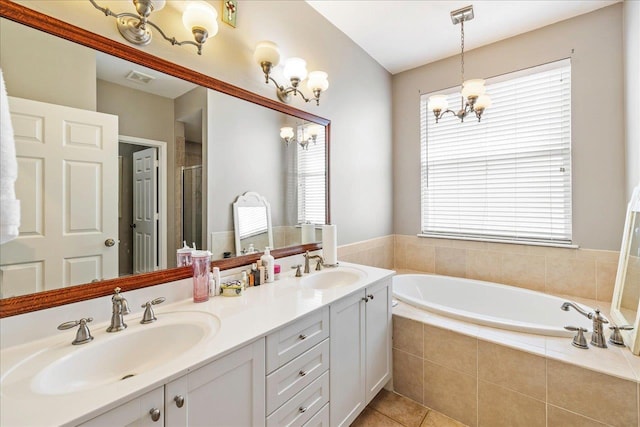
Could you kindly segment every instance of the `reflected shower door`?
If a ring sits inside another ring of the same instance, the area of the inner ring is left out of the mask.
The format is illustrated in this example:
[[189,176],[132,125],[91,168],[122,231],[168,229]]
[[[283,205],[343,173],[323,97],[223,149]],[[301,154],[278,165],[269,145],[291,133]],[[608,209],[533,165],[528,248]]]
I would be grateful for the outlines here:
[[203,249],[202,234],[202,165],[195,165],[197,166],[182,167],[182,230],[182,240],[186,241],[189,246],[195,243],[198,249]]

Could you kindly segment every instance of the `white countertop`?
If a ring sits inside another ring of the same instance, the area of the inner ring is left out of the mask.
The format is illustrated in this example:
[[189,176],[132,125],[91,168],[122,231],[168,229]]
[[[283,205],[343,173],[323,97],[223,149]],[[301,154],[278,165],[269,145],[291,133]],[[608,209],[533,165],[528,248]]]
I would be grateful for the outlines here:
[[[93,342],[78,346],[71,345],[76,330],[57,331],[54,324],[46,326],[51,330],[51,335],[24,343],[5,348],[0,352],[0,406],[0,425],[7,426],[75,425],[83,422],[200,367],[240,347],[265,336],[284,325],[361,289],[374,282],[392,276],[394,271],[341,262],[339,269],[345,267],[359,269],[365,273],[364,278],[352,284],[334,288],[320,290],[303,287],[300,283],[301,279],[288,272],[279,281],[247,289],[242,297],[214,297],[203,303],[193,303],[191,298],[154,307],[158,322],[162,323],[163,313],[182,311],[202,311],[216,316],[220,321],[220,327],[216,334],[205,340],[193,349],[180,354],[170,361],[126,380],[104,385],[90,390],[60,395],[50,395],[31,393],[28,386],[35,372],[25,374],[25,379],[10,373],[35,355],[48,349],[56,348],[67,353],[80,350],[114,334],[105,333],[109,322],[93,323],[89,325],[94,338]],[[139,325],[142,309],[134,309],[134,313],[124,318],[129,328],[116,334],[126,334],[149,325]],[[23,315],[19,327],[30,328],[36,325],[28,325],[28,315]],[[137,290],[124,294],[130,301]],[[118,348],[112,348],[113,359],[118,357]]]

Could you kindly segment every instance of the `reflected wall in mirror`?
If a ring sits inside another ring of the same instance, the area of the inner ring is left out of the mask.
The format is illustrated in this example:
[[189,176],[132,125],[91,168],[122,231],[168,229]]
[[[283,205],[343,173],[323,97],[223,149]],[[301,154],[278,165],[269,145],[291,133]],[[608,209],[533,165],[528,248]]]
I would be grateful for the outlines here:
[[[69,302],[110,293],[106,285],[92,285],[101,291],[84,292],[73,285],[154,271],[139,281],[141,287],[177,279],[188,274],[162,270],[175,266],[175,251],[185,239],[201,248],[210,248],[212,235],[234,227],[213,228],[213,223],[221,214],[223,223],[231,218],[231,205],[236,195],[256,187],[250,182],[239,188],[229,185],[237,180],[232,173],[221,178],[214,173],[209,174],[209,165],[227,164],[237,169],[239,165],[250,165],[252,173],[239,172],[256,180],[275,179],[284,195],[283,169],[261,161],[264,149],[284,157],[277,130],[285,122],[309,119],[326,126],[326,120],[258,96],[45,16],[16,4],[9,4],[0,14],[73,40],[75,36],[84,44],[129,57],[172,74],[185,76],[186,81],[2,18],[0,22],[1,65],[10,96],[92,113],[116,121],[116,129],[107,133],[90,126],[68,126],[61,137],[73,145],[109,146],[114,155],[106,165],[70,157],[60,169],[58,180],[49,181],[40,154],[37,147],[43,142],[26,141],[28,148],[20,161],[21,191],[25,227],[16,244],[43,239],[54,226],[75,238],[68,245],[81,252],[54,262],[61,266],[51,275],[43,270],[42,248],[28,248],[20,252],[34,257],[17,259],[10,242],[0,248],[0,292],[20,312],[34,310],[14,296],[71,286],[72,299],[61,292],[47,291],[35,309],[47,306],[47,299]],[[72,201],[68,194],[96,187],[98,181],[109,198],[94,197]],[[64,193],[55,216],[44,212],[42,203],[54,193]],[[77,243],[82,235],[97,234],[102,233],[94,244],[102,251],[87,257],[86,243]],[[232,187],[233,197],[221,196],[225,203],[216,205],[218,193]],[[145,205],[154,207],[143,212],[133,210],[140,200],[152,200]],[[24,141],[44,130],[36,125],[22,137]],[[147,193],[137,194],[135,190],[150,180]],[[235,129],[224,129],[219,118],[235,124]],[[274,197],[274,212],[286,204]],[[228,146],[243,147],[239,152],[229,153]],[[151,246],[136,245],[136,241],[151,240]],[[104,263],[105,251],[116,262]],[[64,250],[57,241],[52,247],[62,254]],[[109,279],[108,286],[111,290],[120,282]],[[276,239],[273,246],[286,245],[286,241]],[[104,244],[110,237],[117,242],[112,246]],[[325,187],[328,180],[328,171],[325,167]],[[327,195],[323,205],[328,213]],[[259,122],[269,126],[260,130]],[[80,123],[73,118],[67,123]],[[328,166],[328,151],[324,163]]]
[[628,325],[634,326],[631,330],[622,332],[626,342],[634,354],[640,354],[640,341],[638,330],[640,323],[640,184],[635,189],[628,207],[623,236],[619,262],[611,310],[611,314],[615,323],[619,326]]
[[273,246],[273,234],[271,216],[271,208],[269,202],[259,194],[255,192],[248,192],[243,195],[240,195],[233,204],[235,244],[235,251],[238,256],[263,250],[264,248]]

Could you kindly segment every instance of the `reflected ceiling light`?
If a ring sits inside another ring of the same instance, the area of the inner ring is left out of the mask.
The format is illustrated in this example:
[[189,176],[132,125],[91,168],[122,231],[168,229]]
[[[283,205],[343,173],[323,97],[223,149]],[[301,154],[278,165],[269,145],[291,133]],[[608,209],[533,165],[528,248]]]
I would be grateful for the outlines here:
[[[300,145],[304,150],[308,150],[308,145],[312,142],[315,144],[317,141],[317,137],[320,133],[322,129],[321,125],[312,124],[307,126],[303,126],[302,129],[303,136],[301,140],[299,140],[295,137],[295,133],[293,127],[282,127],[280,130],[280,135],[281,139],[285,142],[288,147],[291,142],[296,143]],[[304,138],[305,128],[309,138]]]
[[166,0],[132,0],[137,14],[127,12],[115,13],[108,8],[104,8],[98,5],[95,0],[89,0],[94,7],[108,16],[116,18],[117,27],[121,35],[128,41],[134,44],[141,45],[148,45],[152,38],[151,27],[158,31],[162,37],[173,45],[184,45],[188,44],[196,46],[198,55],[201,55],[202,46],[208,38],[216,35],[218,30],[216,9],[204,1],[194,1],[188,3],[182,17],[184,26],[193,34],[194,40],[177,41],[175,37],[168,37],[159,26],[148,19],[151,13],[161,10],[166,5]]
[[462,97],[461,102],[461,108],[458,112],[448,109],[447,95],[434,95],[428,98],[428,109],[433,111],[437,123],[442,116],[447,113],[452,113],[463,122],[465,117],[473,111],[479,122],[485,109],[491,106],[491,99],[486,93],[485,83],[483,79],[478,79],[464,80],[464,22],[474,19],[473,5],[465,7],[454,11],[450,13],[453,24],[455,25],[459,23],[461,27],[461,76],[462,86],[461,93]]
[[[280,63],[280,53],[278,47],[274,42],[268,41],[262,41],[258,43],[254,52],[254,58],[261,67],[265,77],[265,83],[273,82],[277,89],[277,95],[279,100],[288,104],[291,100],[291,94],[301,96],[305,102],[315,101],[318,106],[320,94],[329,87],[328,76],[326,72],[320,71],[313,71],[307,74],[306,61],[300,58],[290,58],[285,62],[283,73],[285,78],[290,81],[290,86],[286,87],[279,85],[271,75],[272,70]],[[313,98],[307,98],[300,90],[298,85],[307,78],[307,87],[313,94]]]

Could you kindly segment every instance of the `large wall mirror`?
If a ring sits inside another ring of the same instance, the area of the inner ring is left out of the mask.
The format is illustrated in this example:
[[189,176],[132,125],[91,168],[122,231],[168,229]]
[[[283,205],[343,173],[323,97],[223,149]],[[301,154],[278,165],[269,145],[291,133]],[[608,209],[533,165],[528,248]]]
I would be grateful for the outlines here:
[[[116,285],[126,290],[189,277],[189,268],[176,268],[176,251],[184,243],[211,250],[216,264],[224,269],[247,264],[259,255],[245,255],[235,247],[233,205],[239,194],[257,192],[270,203],[274,256],[285,256],[320,247],[319,243],[301,245],[301,224],[329,222],[329,120],[259,96],[14,4],[3,0],[0,21],[1,65],[9,97],[19,162],[19,177],[15,187],[22,205],[20,238],[0,246],[0,317],[12,315],[109,294]],[[283,142],[281,128],[290,126],[302,141],[307,126],[320,125],[309,145]]]
[[611,309],[611,315],[617,326],[630,326],[621,331],[626,343],[635,355],[640,355],[640,335],[638,331],[640,324],[640,184],[635,189],[628,206],[615,285]]

